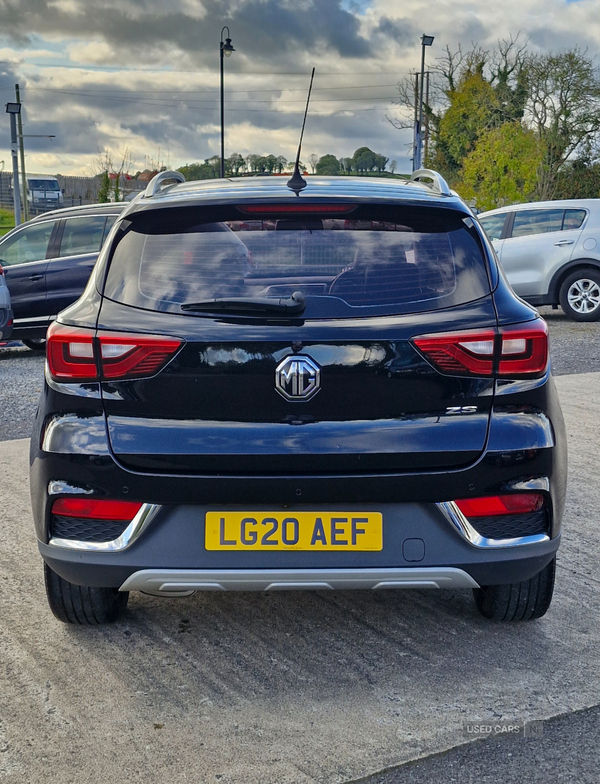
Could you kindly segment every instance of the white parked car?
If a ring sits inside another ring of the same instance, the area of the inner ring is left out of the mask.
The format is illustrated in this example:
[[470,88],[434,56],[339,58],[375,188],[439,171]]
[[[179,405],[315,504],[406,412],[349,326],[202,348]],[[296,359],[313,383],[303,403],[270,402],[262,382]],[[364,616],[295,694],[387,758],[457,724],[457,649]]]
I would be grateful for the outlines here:
[[508,279],[516,293],[533,305],[560,305],[568,317],[578,321],[595,321],[600,319],[600,199],[574,199],[513,205],[482,213],[477,216],[492,242]]

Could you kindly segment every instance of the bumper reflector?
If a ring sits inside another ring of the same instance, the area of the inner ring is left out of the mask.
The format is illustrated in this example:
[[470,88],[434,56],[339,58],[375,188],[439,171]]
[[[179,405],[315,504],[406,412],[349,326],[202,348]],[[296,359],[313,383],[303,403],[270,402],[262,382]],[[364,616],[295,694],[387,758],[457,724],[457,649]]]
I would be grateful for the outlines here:
[[536,493],[523,493],[506,495],[455,500],[456,505],[467,518],[521,514],[540,511],[544,505],[544,498],[542,494]]
[[137,502],[110,500],[101,500],[85,498],[59,498],[52,504],[52,514],[57,516],[82,518],[87,519],[125,521],[131,521],[142,507],[141,503]]

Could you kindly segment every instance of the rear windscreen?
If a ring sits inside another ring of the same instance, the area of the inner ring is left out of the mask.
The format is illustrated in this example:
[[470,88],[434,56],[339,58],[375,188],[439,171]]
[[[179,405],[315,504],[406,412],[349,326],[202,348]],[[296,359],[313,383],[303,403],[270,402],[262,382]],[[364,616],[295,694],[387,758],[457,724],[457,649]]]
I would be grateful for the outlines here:
[[304,215],[263,213],[244,215],[243,208],[188,208],[139,213],[118,233],[105,286],[105,296],[128,305],[156,311],[183,313],[181,306],[221,298],[286,298],[299,291],[306,295],[306,317],[355,316],[428,311],[470,302],[490,292],[481,244],[471,219],[451,210],[428,208],[368,207],[361,205],[344,216],[325,214]]

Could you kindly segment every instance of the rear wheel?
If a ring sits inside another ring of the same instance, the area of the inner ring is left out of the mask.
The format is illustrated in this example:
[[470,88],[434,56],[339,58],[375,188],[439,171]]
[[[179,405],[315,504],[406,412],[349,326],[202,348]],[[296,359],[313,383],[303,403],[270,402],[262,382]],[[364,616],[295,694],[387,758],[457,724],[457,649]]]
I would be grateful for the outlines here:
[[32,351],[44,351],[45,349],[46,342],[45,338],[31,338],[27,339],[23,339],[21,342]]
[[129,593],[110,588],[88,587],[72,584],[61,577],[44,564],[45,585],[49,605],[56,618],[62,622],[81,625],[97,625],[113,622],[123,613],[128,601]]
[[541,617],[546,613],[551,604],[554,585],[556,559],[553,559],[546,567],[533,577],[528,580],[517,583],[504,585],[484,586],[473,591],[476,605],[479,610],[486,618],[497,621],[517,621],[530,620]]
[[595,321],[600,319],[600,271],[592,268],[582,268],[567,276],[560,287],[559,298],[561,306],[567,316],[575,321]]

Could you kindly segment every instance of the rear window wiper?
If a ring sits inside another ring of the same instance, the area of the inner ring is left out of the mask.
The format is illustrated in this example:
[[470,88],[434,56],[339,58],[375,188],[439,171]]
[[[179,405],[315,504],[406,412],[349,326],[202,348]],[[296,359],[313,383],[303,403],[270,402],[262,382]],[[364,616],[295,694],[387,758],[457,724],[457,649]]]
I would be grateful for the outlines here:
[[288,298],[269,298],[265,297],[251,298],[237,297],[208,299],[190,303],[181,304],[181,310],[188,312],[227,312],[244,314],[261,313],[270,313],[297,314],[303,312],[306,306],[306,297],[301,291],[296,291]]

